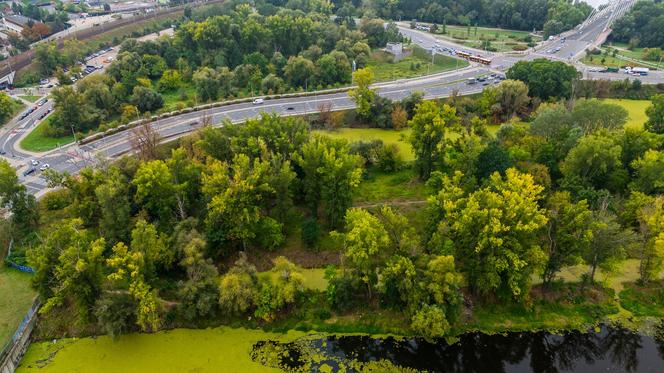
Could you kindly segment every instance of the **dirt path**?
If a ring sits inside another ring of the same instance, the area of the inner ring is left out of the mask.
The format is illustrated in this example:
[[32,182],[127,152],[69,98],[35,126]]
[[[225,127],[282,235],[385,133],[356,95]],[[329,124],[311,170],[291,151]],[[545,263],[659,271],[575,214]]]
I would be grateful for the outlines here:
[[393,206],[400,206],[419,205],[423,205],[427,203],[427,200],[416,200],[412,201],[386,201],[378,203],[362,203],[356,204],[352,207],[359,208],[373,208],[382,206],[386,205]]

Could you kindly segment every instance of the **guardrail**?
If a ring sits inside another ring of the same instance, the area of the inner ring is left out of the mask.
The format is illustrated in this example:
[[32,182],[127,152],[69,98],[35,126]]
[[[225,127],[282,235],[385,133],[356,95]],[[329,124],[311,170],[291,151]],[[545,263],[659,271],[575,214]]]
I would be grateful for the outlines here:
[[[251,97],[231,100],[221,101],[196,106],[152,116],[151,117],[137,120],[97,133],[90,135],[78,141],[78,145],[84,145],[94,141],[100,140],[105,137],[134,128],[140,125],[180,115],[231,105],[251,102],[256,98],[261,98],[265,100],[273,100],[286,98],[311,97],[327,94],[343,93],[357,87],[353,86],[348,86],[332,89],[320,90],[309,92],[301,92]],[[415,78],[409,78],[373,84],[373,88],[379,88],[383,86],[394,84],[404,81],[427,78],[434,78],[438,76],[449,75],[459,73],[463,73],[467,70],[472,69],[472,64],[461,69],[422,76]]]

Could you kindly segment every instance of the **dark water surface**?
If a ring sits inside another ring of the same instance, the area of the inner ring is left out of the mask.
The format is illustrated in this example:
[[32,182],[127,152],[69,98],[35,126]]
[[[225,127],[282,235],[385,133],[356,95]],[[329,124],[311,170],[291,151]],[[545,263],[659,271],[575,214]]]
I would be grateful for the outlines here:
[[[664,340],[638,334],[625,329],[603,326],[600,332],[570,332],[561,336],[544,332],[530,333],[510,333],[503,335],[488,335],[477,333],[463,335],[458,342],[451,345],[442,340],[431,343],[421,339],[398,339],[392,338],[378,339],[367,336],[334,336],[305,342],[308,353],[313,351],[324,359],[312,367],[313,372],[323,364],[336,368],[344,361],[355,360],[361,362],[388,360],[398,366],[433,372],[507,372],[511,373],[540,372],[544,373],[567,372],[581,373],[604,372],[645,372],[649,373],[664,372]],[[284,368],[296,368],[304,366],[306,353],[302,352],[302,342],[281,343],[270,341],[256,343],[254,350],[267,346],[284,348],[288,353],[283,356],[279,365]]]

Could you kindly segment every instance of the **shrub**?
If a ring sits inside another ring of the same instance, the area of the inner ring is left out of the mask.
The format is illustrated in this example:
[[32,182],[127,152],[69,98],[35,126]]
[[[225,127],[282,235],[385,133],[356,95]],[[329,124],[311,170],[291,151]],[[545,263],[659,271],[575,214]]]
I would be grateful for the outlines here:
[[387,144],[382,146],[379,150],[376,165],[381,171],[386,172],[395,172],[402,169],[404,162],[402,157],[396,144]]
[[310,218],[305,220],[302,224],[301,229],[302,240],[307,248],[315,248],[318,244],[320,238],[320,234],[321,230],[319,224],[315,219]]

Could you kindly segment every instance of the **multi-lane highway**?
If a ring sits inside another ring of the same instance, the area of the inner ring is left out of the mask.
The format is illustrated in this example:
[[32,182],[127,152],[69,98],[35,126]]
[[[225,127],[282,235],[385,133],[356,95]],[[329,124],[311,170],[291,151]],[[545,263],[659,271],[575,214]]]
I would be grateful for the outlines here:
[[[467,84],[468,79],[490,74],[503,72],[517,61],[544,57],[574,63],[584,71],[575,61],[582,52],[603,37],[612,19],[612,13],[608,11],[596,13],[584,24],[523,54],[491,54],[492,63],[490,67],[474,65],[461,70],[394,82],[376,84],[375,87],[380,95],[397,101],[415,92],[422,92],[426,98],[446,97],[455,92],[466,94],[480,92],[486,85],[495,84],[499,80],[491,80],[485,83]],[[49,107],[48,103],[23,121],[10,123],[0,134],[0,147],[18,168],[21,180],[32,193],[38,194],[46,189],[46,183],[40,176],[39,171],[24,177],[22,173],[32,159],[39,160],[41,164],[47,163],[56,170],[74,173],[81,168],[94,163],[100,158],[113,158],[131,151],[131,130],[117,133],[84,145],[71,144],[40,155],[30,154],[17,148],[21,133],[33,128],[32,120]],[[248,103],[234,104],[180,115],[152,122],[153,127],[166,141],[189,133],[199,127],[203,117],[210,118],[212,124],[217,125],[226,121],[237,123],[256,117],[262,112],[275,113],[282,116],[301,115],[318,111],[321,104],[326,104],[333,110],[352,108],[354,104],[345,93],[326,93],[318,95],[267,100],[258,106]],[[400,31],[423,48],[430,49],[437,45],[476,52],[466,48],[438,39],[434,35],[402,27]],[[601,74],[602,78],[625,79],[623,74]],[[584,77],[591,76],[586,70]],[[625,10],[625,6],[614,8]]]

